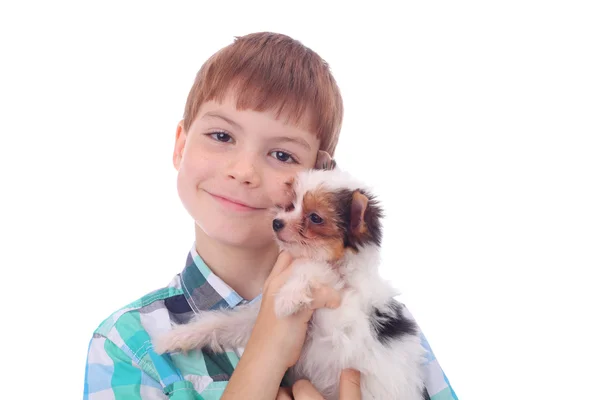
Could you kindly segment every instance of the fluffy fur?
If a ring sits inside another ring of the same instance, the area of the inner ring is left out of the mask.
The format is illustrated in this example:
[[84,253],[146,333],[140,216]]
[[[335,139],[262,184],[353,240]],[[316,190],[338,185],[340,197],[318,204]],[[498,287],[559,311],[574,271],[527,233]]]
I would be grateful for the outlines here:
[[[402,306],[392,298],[398,293],[378,274],[382,212],[376,200],[364,186],[349,175],[336,168],[332,170],[313,170],[300,173],[293,184],[294,202],[280,209],[274,219],[273,227],[279,246],[298,258],[292,266],[293,274],[280,291],[276,300],[276,314],[281,317],[291,314],[310,303],[312,285],[327,285],[342,291],[342,302],[338,309],[320,309],[314,312],[300,359],[288,373],[293,381],[305,377],[328,399],[338,399],[340,373],[343,368],[354,368],[361,372],[362,399],[387,399],[420,400],[428,397],[424,388],[420,366],[424,352],[420,342],[417,326]],[[231,310],[203,312],[191,323],[179,326],[154,340],[155,350],[160,353],[206,346],[215,351],[246,346],[260,307],[258,302]]]

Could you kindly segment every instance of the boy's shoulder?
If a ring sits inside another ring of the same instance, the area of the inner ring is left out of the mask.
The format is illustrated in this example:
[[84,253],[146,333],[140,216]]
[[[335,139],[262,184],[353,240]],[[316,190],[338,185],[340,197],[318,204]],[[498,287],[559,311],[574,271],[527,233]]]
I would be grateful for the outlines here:
[[180,307],[183,303],[187,304],[180,282],[179,274],[167,286],[150,292],[136,300],[115,311],[102,321],[93,333],[93,339],[100,340],[104,346],[113,346],[134,363],[141,366],[148,363],[152,355],[152,341],[154,336],[171,329],[173,323],[183,323],[190,319],[194,312],[188,307]]
[[211,271],[198,254],[194,245],[188,253],[184,268],[174,276],[167,286],[151,292],[115,311],[101,322],[94,332],[94,336],[104,337],[120,345],[131,348],[135,352],[142,346],[147,347],[151,346],[150,336],[154,336],[167,331],[175,324],[186,324],[196,314],[203,311],[225,308],[233,308],[247,302]]
[[187,323],[200,311],[224,308],[233,308],[237,305],[245,303],[236,293],[210,271],[193,249],[188,255],[184,269],[174,277],[167,286],[151,292],[115,311],[102,321],[94,331],[89,347],[86,377],[86,393],[98,393],[104,390],[111,390],[113,382],[125,383],[133,387],[144,386],[145,390],[158,390],[164,393],[176,390],[192,390],[198,393],[210,392],[210,399],[222,392],[240,357],[235,350],[217,354],[199,349],[185,353],[157,354],[153,348],[153,338],[170,330],[173,325]]
[[93,334],[110,338],[115,335],[120,336],[120,332],[130,331],[136,327],[154,334],[170,329],[172,324],[180,324],[188,322],[195,313],[214,308],[229,307],[233,308],[242,299],[230,290],[222,290],[227,286],[216,277],[199,256],[194,245],[187,255],[184,268],[177,273],[166,286],[148,293],[113,312],[101,322]]
[[[142,315],[150,315],[156,317],[163,309],[167,311],[166,305],[173,299],[183,295],[183,291],[180,286],[178,277],[176,277],[166,286],[148,293],[113,312],[101,322],[93,334],[107,337],[124,322],[131,323],[142,326]],[[137,319],[138,323],[134,323]]]

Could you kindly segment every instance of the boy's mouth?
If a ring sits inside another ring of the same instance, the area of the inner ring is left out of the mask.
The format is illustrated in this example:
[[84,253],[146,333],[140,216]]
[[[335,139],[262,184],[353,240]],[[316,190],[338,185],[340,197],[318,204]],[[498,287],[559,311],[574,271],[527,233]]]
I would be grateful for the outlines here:
[[264,210],[265,208],[258,207],[254,207],[242,201],[226,196],[219,195],[207,192],[209,194],[216,200],[221,204],[229,209],[232,209],[238,211],[255,211]]

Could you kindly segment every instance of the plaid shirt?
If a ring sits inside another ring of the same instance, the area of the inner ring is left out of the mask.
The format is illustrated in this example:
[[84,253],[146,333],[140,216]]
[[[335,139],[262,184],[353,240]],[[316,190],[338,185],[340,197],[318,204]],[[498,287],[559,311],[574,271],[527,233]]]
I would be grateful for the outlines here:
[[[103,321],[95,331],[89,345],[84,384],[84,400],[163,399],[182,400],[201,399],[211,400],[220,398],[241,356],[242,349],[218,353],[202,350],[191,351],[186,354],[178,353],[159,355],[153,351],[151,336],[170,330],[172,323],[186,323],[199,311],[234,307],[247,302],[211,271],[198,255],[194,245],[188,255],[186,265],[182,272],[176,276],[167,287],[152,292],[119,310]],[[426,388],[432,400],[458,400],[425,338],[422,334],[422,343],[427,350],[427,358],[423,366],[426,378]]]

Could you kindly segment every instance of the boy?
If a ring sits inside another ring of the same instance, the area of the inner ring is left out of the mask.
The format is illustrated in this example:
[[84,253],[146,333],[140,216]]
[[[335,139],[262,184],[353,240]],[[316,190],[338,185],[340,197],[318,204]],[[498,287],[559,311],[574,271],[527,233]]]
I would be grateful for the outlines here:
[[[202,66],[190,91],[182,120],[177,126],[173,162],[178,172],[177,187],[182,203],[195,222],[195,243],[188,255],[185,267],[165,288],[153,292],[109,316],[95,331],[89,347],[84,397],[88,399],[260,399],[291,398],[290,390],[280,388],[285,371],[297,361],[312,309],[284,319],[275,318],[270,295],[285,281],[291,260],[288,254],[279,252],[272,235],[271,206],[289,203],[287,185],[297,171],[313,167],[335,152],[342,121],[343,108],[341,95],[326,63],[314,52],[287,36],[270,33],[258,33],[241,37],[215,54]],[[257,299],[265,294],[256,325],[247,347],[219,354],[198,350],[185,354],[156,355],[150,338],[169,329],[173,323],[185,323],[199,311],[237,306]],[[430,351],[425,370],[429,395],[435,400],[456,398]],[[345,371],[342,377],[343,396],[357,399],[357,371]],[[315,307],[337,307],[340,295],[326,288],[315,294]],[[318,398],[308,381],[293,387],[294,398]]]

